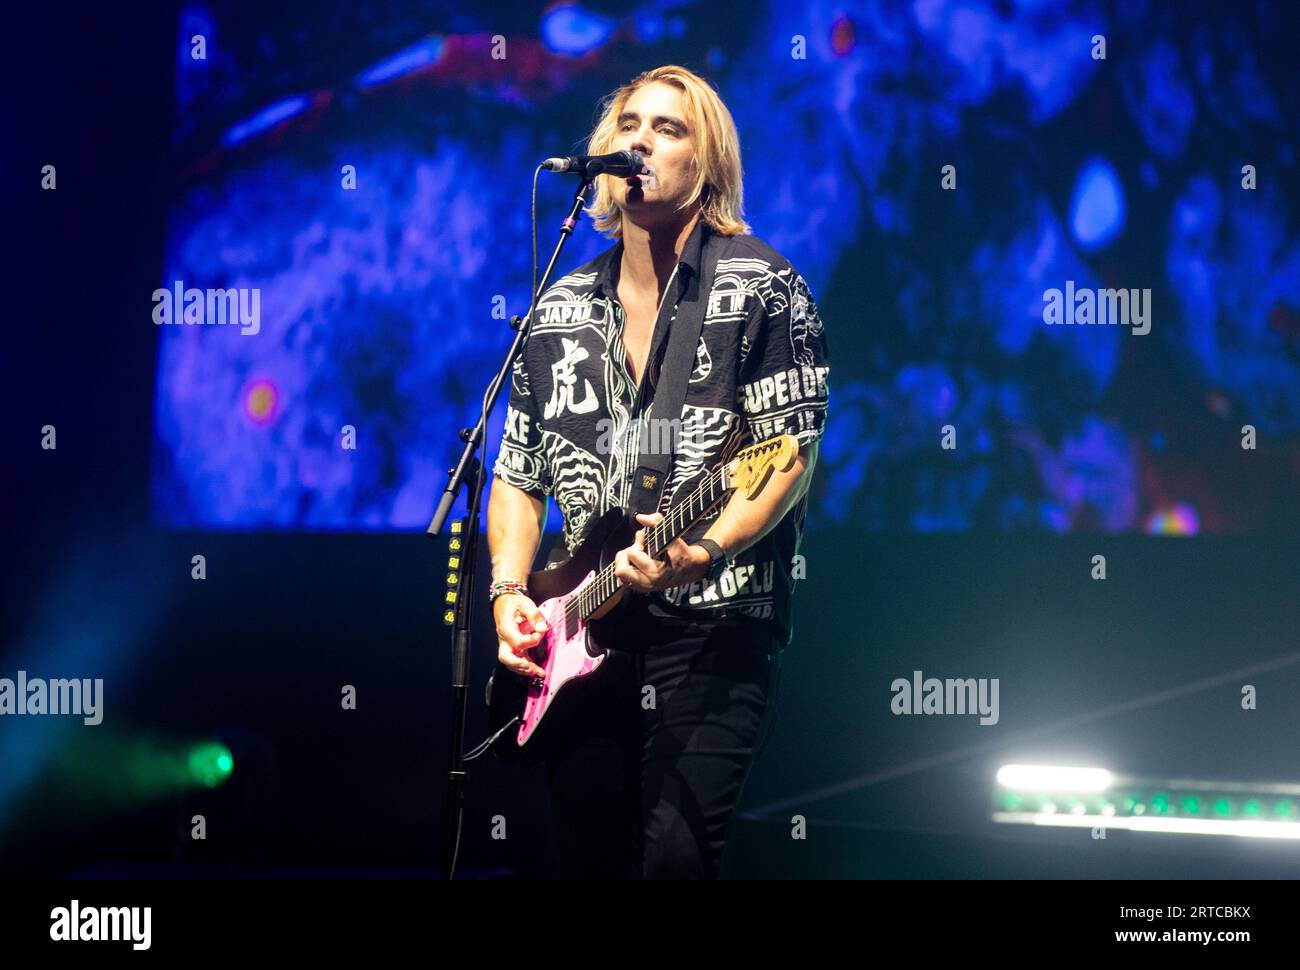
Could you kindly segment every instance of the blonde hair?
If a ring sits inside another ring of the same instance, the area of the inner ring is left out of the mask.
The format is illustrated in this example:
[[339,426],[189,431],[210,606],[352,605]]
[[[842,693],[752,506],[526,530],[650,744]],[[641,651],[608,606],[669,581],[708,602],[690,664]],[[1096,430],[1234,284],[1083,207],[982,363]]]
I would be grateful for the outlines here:
[[[692,194],[682,207],[689,207],[701,198],[701,218],[716,232],[723,235],[747,234],[751,230],[743,218],[743,188],[739,136],[731,113],[711,85],[689,69],[675,65],[666,65],[640,74],[604,98],[601,116],[589,139],[587,153],[596,155],[610,152],[618,131],[618,120],[628,100],[642,86],[657,82],[667,83],[681,91],[686,123],[694,143],[696,179]],[[598,179],[594,199],[587,210],[597,230],[612,238],[622,238],[622,213],[614,201],[607,177]]]

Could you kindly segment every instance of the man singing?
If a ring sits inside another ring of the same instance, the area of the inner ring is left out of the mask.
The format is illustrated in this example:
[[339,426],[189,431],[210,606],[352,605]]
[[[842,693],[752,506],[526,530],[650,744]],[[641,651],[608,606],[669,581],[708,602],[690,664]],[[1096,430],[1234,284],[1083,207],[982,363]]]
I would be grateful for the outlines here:
[[601,689],[587,699],[546,761],[561,876],[609,878],[716,878],[744,783],[771,723],[783,649],[791,641],[792,576],[827,407],[828,341],[806,282],[781,255],[750,234],[743,216],[740,141],[730,112],[708,83],[684,67],[666,66],[642,74],[610,95],[587,147],[591,155],[634,149],[644,157],[647,173],[629,178],[599,175],[590,212],[597,228],[618,243],[553,284],[540,299],[528,339],[515,365],[505,431],[495,465],[487,518],[494,582],[490,592],[502,663],[523,676],[543,675],[529,653],[542,639],[545,624],[533,600],[500,582],[524,583],[534,563],[551,494],[564,514],[563,542],[572,553],[588,524],[611,507],[627,507],[668,333],[692,275],[713,280],[680,421],[680,442],[656,513],[637,517],[643,527],[660,522],[680,485],[752,444],[784,433],[798,437],[800,454],[790,469],[776,473],[753,501],[738,491],[656,559],[643,552],[644,530],[615,559],[615,575],[644,610],[611,650]]

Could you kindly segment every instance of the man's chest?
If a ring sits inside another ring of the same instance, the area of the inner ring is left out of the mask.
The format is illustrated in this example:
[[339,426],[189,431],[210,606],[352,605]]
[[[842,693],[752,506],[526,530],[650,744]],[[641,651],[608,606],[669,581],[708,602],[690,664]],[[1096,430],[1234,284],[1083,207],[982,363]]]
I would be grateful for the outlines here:
[[[640,386],[647,365],[658,312],[658,308],[646,302],[638,302],[630,300],[621,300],[620,305],[624,320],[620,334],[630,378],[635,386]],[[620,312],[617,306],[615,310],[616,315]]]

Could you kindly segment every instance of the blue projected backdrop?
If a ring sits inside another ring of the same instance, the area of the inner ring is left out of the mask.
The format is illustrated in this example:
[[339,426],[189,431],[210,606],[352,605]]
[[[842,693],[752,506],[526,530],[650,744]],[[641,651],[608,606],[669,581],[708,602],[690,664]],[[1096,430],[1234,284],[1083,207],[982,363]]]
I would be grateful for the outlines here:
[[[481,12],[477,5],[362,3],[294,16],[270,8],[239,12],[197,3],[182,10],[178,45],[175,185],[161,288],[257,290],[256,326],[160,326],[153,498],[159,518],[172,526],[253,529],[420,529],[428,522],[457,449],[455,431],[474,422],[482,392],[512,337],[499,311],[524,312],[530,275],[528,201],[533,167],[543,156],[581,150],[601,97],[642,69],[678,62],[709,76],[731,108],[742,135],[748,222],[808,278],[828,331],[831,404],[808,523],[905,531],[1032,530],[1196,534],[1296,529],[1300,471],[1300,235],[1297,231],[1297,77],[1286,40],[1298,32],[1289,5],[999,2],[745,4],[743,18],[716,4],[653,0],[636,5],[529,4]],[[540,247],[548,252],[574,183],[547,176],[540,200]],[[562,273],[611,245],[585,219],[560,268]],[[1127,293],[1125,325],[1083,326],[1102,312],[1102,290]],[[502,432],[504,394],[489,426],[489,462]],[[940,447],[948,425],[957,447]]]

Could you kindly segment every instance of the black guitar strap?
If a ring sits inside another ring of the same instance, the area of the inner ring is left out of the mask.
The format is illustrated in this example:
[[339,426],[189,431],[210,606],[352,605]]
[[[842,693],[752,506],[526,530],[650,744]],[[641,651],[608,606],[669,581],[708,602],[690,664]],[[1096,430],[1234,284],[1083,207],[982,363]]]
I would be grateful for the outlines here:
[[[685,270],[689,276],[677,306],[675,317],[669,329],[666,348],[655,386],[653,400],[655,418],[661,419],[681,416],[690,377],[695,368],[697,351],[714,277],[714,266],[706,255],[710,229],[701,219],[700,228],[704,235],[700,248],[701,273],[695,273],[679,263],[679,272]],[[656,511],[667,479],[673,455],[663,449],[663,453],[641,454],[633,480],[627,516]],[[642,397],[649,378],[649,373],[643,379],[638,399]],[[655,434],[651,440],[662,443],[667,436]]]

